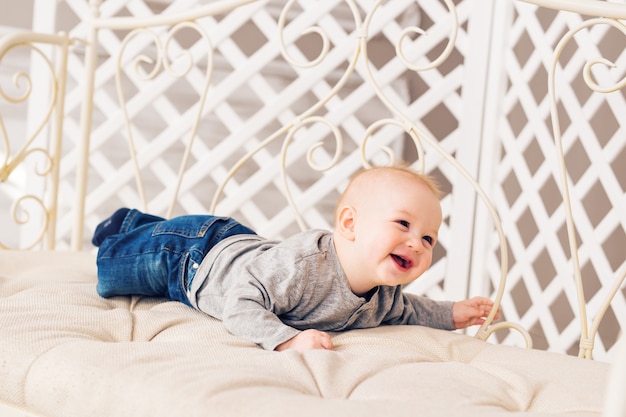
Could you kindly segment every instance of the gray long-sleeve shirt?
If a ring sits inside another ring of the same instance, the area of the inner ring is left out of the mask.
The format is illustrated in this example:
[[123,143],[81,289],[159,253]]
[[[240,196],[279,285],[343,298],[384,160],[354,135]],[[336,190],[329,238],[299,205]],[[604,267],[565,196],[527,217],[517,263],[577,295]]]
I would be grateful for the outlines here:
[[189,300],[195,308],[223,321],[229,332],[259,344],[264,348],[270,350],[293,337],[300,331],[313,328],[322,331],[341,331],[350,329],[375,327],[384,324],[392,325],[399,324],[422,325],[444,329],[454,329],[452,314],[452,302],[439,302],[403,292],[401,287],[380,286],[363,298],[353,293],[339,263],[330,231],[313,230],[303,232],[283,241],[270,241],[255,235],[239,235],[230,237],[217,244],[204,258],[188,291]]

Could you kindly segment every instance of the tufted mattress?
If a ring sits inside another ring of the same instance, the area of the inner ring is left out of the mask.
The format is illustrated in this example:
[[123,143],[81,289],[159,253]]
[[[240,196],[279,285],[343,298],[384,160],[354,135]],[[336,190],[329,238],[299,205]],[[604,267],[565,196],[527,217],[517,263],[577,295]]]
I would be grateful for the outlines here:
[[0,251],[0,414],[67,417],[254,416],[440,416],[600,416],[609,365],[553,353],[491,344],[465,335],[419,327],[385,327],[334,334],[335,351],[269,352],[229,334],[220,322],[179,303],[140,297],[101,298],[95,293],[95,256],[85,253]]

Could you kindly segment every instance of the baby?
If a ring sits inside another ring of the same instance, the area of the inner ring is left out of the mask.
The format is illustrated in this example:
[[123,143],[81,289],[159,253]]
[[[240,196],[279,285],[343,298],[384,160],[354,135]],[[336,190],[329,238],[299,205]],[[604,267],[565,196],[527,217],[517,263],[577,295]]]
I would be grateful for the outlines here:
[[442,219],[438,188],[431,178],[402,167],[379,167],[361,171],[352,180],[337,204],[334,231],[308,230],[282,241],[266,240],[231,218],[203,215],[182,216],[167,220],[134,210],[120,209],[96,228],[92,242],[98,247],[98,293],[104,297],[134,294],[163,297],[183,302],[221,320],[231,333],[254,342],[269,350],[295,349],[301,351],[318,348],[333,349],[330,332],[384,325],[419,325],[452,330],[483,323],[494,303],[483,296],[457,302],[440,302],[403,292],[403,286],[416,280],[430,266]]

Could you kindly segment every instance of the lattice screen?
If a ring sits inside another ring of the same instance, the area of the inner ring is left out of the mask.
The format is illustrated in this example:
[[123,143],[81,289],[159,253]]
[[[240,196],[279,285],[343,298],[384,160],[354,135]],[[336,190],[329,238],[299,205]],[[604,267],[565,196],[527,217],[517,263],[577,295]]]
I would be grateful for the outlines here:
[[[506,94],[501,100],[503,113],[499,122],[498,137],[501,142],[501,154],[494,173],[498,180],[493,195],[504,225],[510,247],[510,264],[508,290],[503,303],[515,308],[504,310],[507,319],[521,323],[530,330],[537,347],[577,354],[580,328],[580,317],[561,192],[561,182],[550,115],[550,102],[547,89],[548,73],[555,48],[563,35],[581,23],[584,17],[571,13],[560,13],[519,2],[515,3],[503,63],[506,73]],[[626,259],[626,127],[622,124],[626,110],[625,91],[607,94],[594,93],[585,85],[582,75],[585,63],[602,56],[618,64],[616,69],[596,66],[594,73],[601,85],[609,85],[624,77],[626,58],[623,35],[607,25],[596,25],[587,30],[582,30],[564,50],[557,69],[556,89],[559,100],[559,118],[573,204],[573,208],[589,323],[597,314]],[[594,356],[599,359],[606,358],[605,352],[613,347],[618,337],[618,329],[626,327],[626,289],[622,287],[600,326]],[[490,268],[493,278],[497,277],[497,260],[494,255]]]

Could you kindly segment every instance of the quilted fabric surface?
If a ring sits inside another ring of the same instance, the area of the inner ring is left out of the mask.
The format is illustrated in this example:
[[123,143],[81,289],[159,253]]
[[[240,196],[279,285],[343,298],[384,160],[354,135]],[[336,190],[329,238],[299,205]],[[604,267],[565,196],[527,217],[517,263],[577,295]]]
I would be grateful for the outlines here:
[[95,258],[88,253],[0,251],[0,408],[1,414],[74,417],[158,416],[274,416],[279,415],[318,416],[508,416],[592,416],[601,414],[609,365],[553,353],[495,345],[460,334],[420,327],[392,326],[334,334],[335,351],[269,352],[229,334],[220,322],[179,303],[150,298],[133,297],[101,298],[95,293]]

